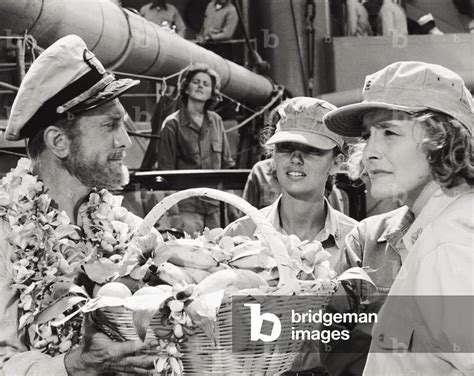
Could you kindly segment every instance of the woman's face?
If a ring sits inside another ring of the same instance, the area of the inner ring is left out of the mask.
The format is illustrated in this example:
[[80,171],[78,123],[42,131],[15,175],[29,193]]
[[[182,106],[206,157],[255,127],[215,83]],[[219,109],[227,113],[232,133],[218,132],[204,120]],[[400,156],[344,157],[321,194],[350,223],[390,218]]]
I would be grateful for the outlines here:
[[204,102],[208,101],[212,95],[212,81],[210,76],[206,73],[202,72],[197,72],[193,77],[190,82],[186,91],[189,98],[195,101]]
[[282,187],[283,191],[296,198],[306,200],[323,197],[325,190],[325,184],[332,169],[336,169],[339,163],[333,150],[323,150],[296,143],[280,143],[275,145],[274,161],[278,180]]
[[364,115],[363,120],[363,136],[367,141],[363,154],[363,163],[371,182],[371,193],[376,199],[397,198],[408,204],[413,203],[424,188],[432,179],[426,155],[421,151],[421,142],[423,138],[423,130],[421,124],[404,112],[387,110],[375,110]]

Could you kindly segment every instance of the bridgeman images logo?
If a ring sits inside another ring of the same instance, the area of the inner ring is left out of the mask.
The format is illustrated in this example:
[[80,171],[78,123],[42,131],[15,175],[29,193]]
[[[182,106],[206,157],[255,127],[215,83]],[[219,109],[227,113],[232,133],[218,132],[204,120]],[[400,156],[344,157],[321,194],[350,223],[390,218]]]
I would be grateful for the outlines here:
[[[250,322],[251,326],[250,335],[250,340],[255,342],[260,340],[264,342],[271,342],[276,341],[279,337],[281,333],[281,323],[279,318],[275,314],[266,312],[267,313],[261,313],[261,307],[259,303],[252,304],[248,303],[243,305],[250,308]],[[271,334],[268,335],[261,333],[262,325],[265,320],[273,323]]]

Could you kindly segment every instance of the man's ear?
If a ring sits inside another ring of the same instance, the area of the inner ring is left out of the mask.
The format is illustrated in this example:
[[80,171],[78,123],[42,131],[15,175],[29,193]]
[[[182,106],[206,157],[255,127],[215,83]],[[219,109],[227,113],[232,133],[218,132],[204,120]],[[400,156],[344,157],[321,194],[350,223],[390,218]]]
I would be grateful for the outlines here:
[[329,172],[330,175],[333,175],[340,171],[341,166],[344,160],[344,155],[340,153],[341,154],[338,154],[334,160]]
[[68,156],[70,152],[70,139],[66,135],[63,129],[59,128],[55,126],[49,126],[44,133],[44,141],[47,148],[52,153],[58,158],[62,159]]

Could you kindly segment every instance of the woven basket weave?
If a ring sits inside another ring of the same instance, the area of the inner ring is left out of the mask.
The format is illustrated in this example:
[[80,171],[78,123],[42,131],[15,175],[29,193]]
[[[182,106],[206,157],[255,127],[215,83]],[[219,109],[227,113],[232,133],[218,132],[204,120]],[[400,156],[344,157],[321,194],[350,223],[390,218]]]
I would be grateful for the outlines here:
[[[282,327],[282,332],[278,340],[278,349],[272,349],[272,344],[253,343],[243,352],[232,352],[232,303],[225,303],[220,306],[216,324],[216,345],[202,332],[197,332],[181,344],[182,358],[185,374],[204,375],[274,375],[288,371],[303,345],[303,341],[291,341],[290,328]],[[254,222],[268,244],[278,265],[279,275],[279,283],[275,289],[276,293],[285,286],[286,294],[289,290],[299,294],[304,294],[307,283],[299,283],[293,275],[288,254],[280,236],[266,218],[255,208],[238,196],[209,188],[198,188],[181,191],[167,197],[158,203],[144,219],[137,231],[138,236],[147,234],[158,220],[173,206],[182,200],[192,197],[207,197],[231,204],[243,212]],[[124,308],[103,309],[99,312],[102,317],[98,321],[103,331],[116,340],[138,340],[132,321],[132,312]],[[284,296],[272,296],[265,308],[277,316],[287,315],[289,310],[302,311],[307,310],[307,304],[290,301]],[[320,287],[316,290],[310,290],[312,310],[324,308],[335,289]],[[173,328],[163,326],[161,313],[156,313],[146,334],[146,338],[164,338]]]

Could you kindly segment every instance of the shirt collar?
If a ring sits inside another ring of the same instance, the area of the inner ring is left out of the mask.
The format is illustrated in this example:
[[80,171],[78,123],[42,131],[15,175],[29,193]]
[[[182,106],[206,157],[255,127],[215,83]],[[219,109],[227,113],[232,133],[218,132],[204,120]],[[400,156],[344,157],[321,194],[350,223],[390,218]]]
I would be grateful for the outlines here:
[[[327,211],[324,228],[311,240],[322,242],[326,240],[331,236],[333,237],[335,241],[338,248],[342,249],[344,241],[342,238],[341,232],[339,228],[339,224],[337,212],[329,203],[326,198],[324,198]],[[279,206],[282,196],[280,195],[276,201],[265,210],[264,214],[276,230],[286,235],[286,233],[280,224],[281,222],[279,212]],[[256,230],[254,236],[260,231]]]
[[204,124],[207,120],[208,114],[207,116],[207,111],[204,112],[204,118],[202,126],[200,127],[193,121],[190,114],[188,109],[184,106],[179,113],[179,125],[183,126],[187,126],[191,128],[197,132],[200,133],[202,128],[204,127]]
[[396,244],[406,231],[413,222],[414,220],[414,213],[406,206],[401,207],[403,208],[395,209],[398,213],[389,219],[385,228],[382,234],[377,240],[377,242],[382,242],[387,241],[393,246],[397,245]]
[[339,228],[339,223],[337,211],[331,206],[326,198],[324,198],[325,202],[325,206],[327,210],[327,213],[324,227],[318,235],[313,239],[318,241],[323,242],[331,236],[333,237],[336,244],[338,248],[342,249],[344,239],[342,239],[341,232]]
[[403,241],[407,249],[409,249],[413,246],[425,227],[441,214],[448,206],[460,196],[473,189],[466,184],[463,184],[451,189],[439,189],[432,194],[407,232],[403,237]]

